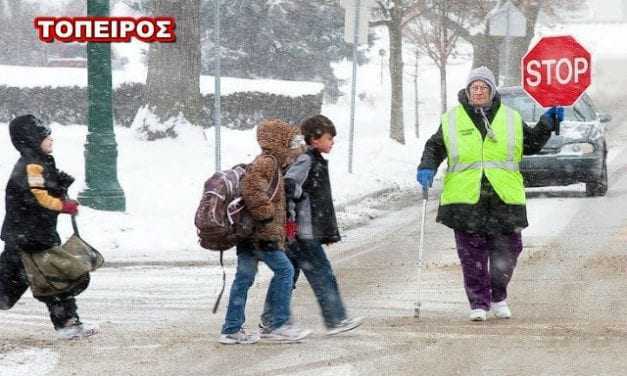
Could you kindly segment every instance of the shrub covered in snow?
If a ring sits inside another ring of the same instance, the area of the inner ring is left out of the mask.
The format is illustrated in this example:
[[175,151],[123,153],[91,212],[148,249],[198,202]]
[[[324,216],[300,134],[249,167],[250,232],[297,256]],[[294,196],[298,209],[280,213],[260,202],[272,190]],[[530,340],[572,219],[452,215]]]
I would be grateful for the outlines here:
[[[78,86],[14,87],[0,85],[0,122],[8,122],[15,116],[31,112],[46,121],[54,121],[60,124],[86,124],[88,107],[87,98],[87,88]],[[305,94],[298,96],[291,96],[258,92],[236,92],[223,95],[221,99],[222,123],[225,127],[242,130],[252,128],[265,118],[277,117],[291,123],[297,123],[309,116],[320,113],[322,105],[322,92],[315,95]],[[115,124],[130,127],[137,112],[143,104],[143,98],[145,87],[143,83],[123,83],[113,91],[113,107]],[[203,104],[200,125],[209,128],[213,123],[214,98],[211,93],[202,97]]]

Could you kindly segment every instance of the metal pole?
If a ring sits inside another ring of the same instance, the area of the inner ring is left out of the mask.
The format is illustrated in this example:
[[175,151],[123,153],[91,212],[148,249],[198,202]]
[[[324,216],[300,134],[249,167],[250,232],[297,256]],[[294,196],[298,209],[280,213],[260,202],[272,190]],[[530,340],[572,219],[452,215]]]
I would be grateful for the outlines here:
[[379,51],[380,59],[380,83],[382,86],[383,82],[384,70],[384,65],[385,51],[384,49],[380,49]]
[[505,59],[503,79],[502,85],[508,85],[510,81],[509,76],[510,54],[511,54],[510,49],[511,42],[510,25],[510,13],[511,9],[509,6],[506,11],[506,25],[505,48]]
[[415,128],[415,132],[416,138],[420,138],[419,123],[420,125],[419,118],[419,90],[418,86],[419,66],[419,49],[416,47],[415,54],[414,80],[414,88],[415,98],[414,104],[415,120],[414,124]]
[[384,57],[382,54],[380,57],[380,82],[381,86],[383,83],[383,79],[384,61]]
[[[118,154],[113,125],[112,90],[111,51],[111,43],[87,42],[88,76],[88,134],[87,134],[84,154],[85,158],[85,177],[86,189],[79,193],[78,198],[81,204],[98,210],[119,211],[125,211],[125,197],[117,176],[117,160]],[[88,16],[103,17],[109,16],[109,0],[88,0],[87,5],[87,12]]]
[[446,0],[440,1],[440,10],[441,12],[440,19],[440,71],[441,113],[445,113],[447,110],[446,76],[446,68],[448,56],[447,55],[447,38],[448,40],[446,23],[447,13],[447,4]]
[[422,193],[423,197],[423,201],[421,219],[419,239],[419,244],[417,266],[417,299],[415,305],[414,313],[414,317],[420,318],[420,314],[422,302],[421,295],[421,274],[423,266],[423,259],[424,237],[424,230],[428,199],[428,187],[423,187]]
[[214,78],[215,82],[214,87],[214,116],[215,138],[215,170],[217,171],[221,170],[221,89],[220,85],[221,73],[221,48],[220,25],[221,24],[220,17],[220,0],[215,0],[216,5],[215,18],[215,34],[216,56],[215,74]]
[[351,103],[350,125],[349,138],[349,151],[348,172],[352,174],[353,153],[354,145],[354,134],[355,112],[356,90],[357,71],[358,41],[360,10],[360,0],[356,0],[355,7],[355,18],[353,38],[353,59],[352,80]]

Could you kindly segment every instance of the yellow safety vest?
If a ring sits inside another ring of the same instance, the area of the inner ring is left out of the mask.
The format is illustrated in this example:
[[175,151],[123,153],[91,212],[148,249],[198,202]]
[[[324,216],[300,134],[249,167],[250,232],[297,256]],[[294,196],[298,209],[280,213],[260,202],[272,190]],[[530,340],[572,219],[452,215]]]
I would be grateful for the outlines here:
[[502,104],[492,122],[491,127],[495,136],[494,140],[488,137],[482,138],[481,134],[462,106],[460,105],[442,115],[442,131],[448,157],[448,166],[440,201],[440,205],[457,204],[476,204],[479,200],[483,173],[501,200],[507,204],[525,205],[526,200],[522,176],[519,171],[519,164],[522,159],[523,145],[523,129],[521,116],[518,112]]

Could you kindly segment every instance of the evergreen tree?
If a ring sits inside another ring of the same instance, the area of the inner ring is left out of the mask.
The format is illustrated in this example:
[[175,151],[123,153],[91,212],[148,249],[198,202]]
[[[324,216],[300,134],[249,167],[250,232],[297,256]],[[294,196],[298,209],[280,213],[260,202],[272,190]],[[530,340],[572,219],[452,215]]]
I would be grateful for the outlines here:
[[[255,0],[233,0],[221,2],[221,55],[222,75],[246,78],[268,78],[292,80],[314,80],[323,82],[327,85],[326,93],[336,97],[338,81],[334,75],[330,63],[352,56],[351,46],[343,41],[344,13],[335,0],[287,0],[277,1]],[[201,14],[203,20],[203,34],[201,42],[203,51],[202,70],[203,74],[214,74],[215,59],[214,30],[214,21],[215,1],[208,1],[203,3]]]
[[36,5],[29,2],[18,0],[0,0],[0,64],[29,65],[41,65],[44,61],[44,44],[38,40],[33,23],[33,19],[37,13],[37,9]]

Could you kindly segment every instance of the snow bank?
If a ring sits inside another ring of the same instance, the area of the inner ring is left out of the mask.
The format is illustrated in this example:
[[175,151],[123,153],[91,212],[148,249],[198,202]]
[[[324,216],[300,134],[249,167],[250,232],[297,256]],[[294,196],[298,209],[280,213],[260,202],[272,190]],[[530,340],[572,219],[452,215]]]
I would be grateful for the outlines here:
[[[0,65],[0,85],[5,85],[11,87],[26,87],[30,88],[47,86],[54,87],[74,86],[87,87],[87,68],[46,67],[35,67]],[[320,93],[324,87],[322,83],[298,81],[241,79],[225,77],[221,79],[221,95],[227,95],[237,92],[261,92],[296,97],[304,95],[315,95]],[[112,74],[112,82],[114,89],[125,83],[146,83],[146,73],[135,70],[123,71],[114,70]],[[214,90],[214,76],[201,76],[200,83],[202,94],[212,94]]]
[[59,359],[59,355],[47,349],[39,349],[34,348],[30,349],[5,353],[0,353],[0,368],[2,376],[25,376],[38,375],[42,376],[47,374],[55,368]]

